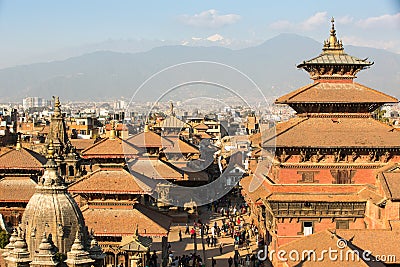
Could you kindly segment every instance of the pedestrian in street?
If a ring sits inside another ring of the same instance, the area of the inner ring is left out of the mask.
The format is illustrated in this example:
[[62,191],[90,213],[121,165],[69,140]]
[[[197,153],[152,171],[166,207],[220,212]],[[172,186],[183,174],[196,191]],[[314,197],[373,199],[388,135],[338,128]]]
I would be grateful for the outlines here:
[[182,241],[182,233],[180,228],[179,231],[179,241]]
[[185,235],[189,235],[189,228],[188,224],[186,224]]
[[223,246],[221,242],[219,245],[220,256],[221,255],[222,255],[223,250]]
[[234,254],[234,261],[235,261],[239,262],[240,256],[239,251],[235,249]]
[[228,262],[228,267],[232,267],[233,261],[232,257],[229,257]]
[[211,259],[212,263],[212,267],[215,267],[216,265],[216,260],[212,257]]
[[206,238],[206,242],[208,246],[209,248],[210,246],[211,241],[210,243],[210,238],[208,235]]
[[245,263],[246,267],[249,267],[250,265],[250,256],[247,254],[245,258]]
[[193,227],[190,231],[191,239],[193,239],[195,235],[196,232]]
[[250,257],[251,266],[250,264],[251,267],[255,267],[255,264],[256,258],[255,254],[251,254],[253,255]]

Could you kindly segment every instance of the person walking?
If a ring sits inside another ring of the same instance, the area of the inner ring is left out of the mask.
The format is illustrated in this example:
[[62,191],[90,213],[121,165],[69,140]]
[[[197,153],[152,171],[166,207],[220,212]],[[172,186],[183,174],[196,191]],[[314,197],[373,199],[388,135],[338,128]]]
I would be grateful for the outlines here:
[[188,224],[186,224],[185,235],[189,235],[189,228]]
[[180,228],[179,231],[179,241],[182,241],[182,232]]
[[232,267],[233,261],[232,257],[229,257],[228,262],[228,267]]
[[221,256],[223,251],[223,246],[221,242],[219,245],[219,250]]
[[195,235],[196,232],[195,231],[193,227],[190,231],[191,239],[193,239]]
[[215,267],[216,265],[216,261],[212,256],[211,260],[212,264],[212,267]]

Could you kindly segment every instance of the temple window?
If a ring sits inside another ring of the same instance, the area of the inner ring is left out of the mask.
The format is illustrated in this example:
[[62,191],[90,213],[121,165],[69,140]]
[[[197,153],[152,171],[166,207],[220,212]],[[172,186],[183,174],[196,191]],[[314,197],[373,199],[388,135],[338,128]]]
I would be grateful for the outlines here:
[[336,223],[336,229],[349,229],[349,220],[337,220]]
[[304,236],[307,236],[313,234],[313,222],[311,221],[303,221],[302,224],[302,232]]
[[318,171],[298,171],[297,174],[300,174],[302,177],[302,179],[297,181],[297,183],[317,183],[320,181],[316,180],[315,179],[315,174],[317,174],[320,172]]
[[354,176],[356,172],[356,170],[331,170],[331,173],[334,179],[333,183],[336,184],[353,184],[352,179]]

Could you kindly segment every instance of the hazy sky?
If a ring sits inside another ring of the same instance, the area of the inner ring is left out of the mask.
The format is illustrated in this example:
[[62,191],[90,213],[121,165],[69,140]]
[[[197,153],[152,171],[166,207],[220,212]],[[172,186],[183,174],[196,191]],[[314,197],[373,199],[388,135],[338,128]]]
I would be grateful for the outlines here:
[[181,0],[106,1],[102,0],[72,0],[64,1],[36,0],[32,1],[6,0],[0,2],[0,68],[44,60],[60,59],[73,50],[78,51],[80,46],[87,46],[112,40],[117,42],[125,40],[165,40],[186,44],[218,34],[211,39],[216,44],[236,48],[260,43],[283,32],[291,32],[310,37],[321,42],[329,36],[329,18],[335,16],[338,37],[343,40],[344,45],[349,44],[381,48],[400,53],[400,0],[303,1],[297,0],[287,1]]

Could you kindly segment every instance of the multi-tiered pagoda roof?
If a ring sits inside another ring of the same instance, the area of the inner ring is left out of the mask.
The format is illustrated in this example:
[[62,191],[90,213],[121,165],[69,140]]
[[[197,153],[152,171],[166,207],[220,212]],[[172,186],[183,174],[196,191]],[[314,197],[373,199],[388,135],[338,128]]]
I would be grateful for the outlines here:
[[336,147],[355,148],[381,148],[400,149],[400,132],[389,126],[373,118],[371,113],[386,103],[392,104],[400,102],[396,98],[353,81],[357,72],[370,67],[373,63],[366,60],[362,60],[345,53],[342,42],[337,39],[333,18],[329,37],[324,43],[322,54],[310,60],[304,61],[296,67],[307,70],[314,83],[304,86],[277,99],[275,104],[287,104],[297,112],[297,118],[280,124],[265,135],[263,147],[272,147],[283,148],[332,148]]

